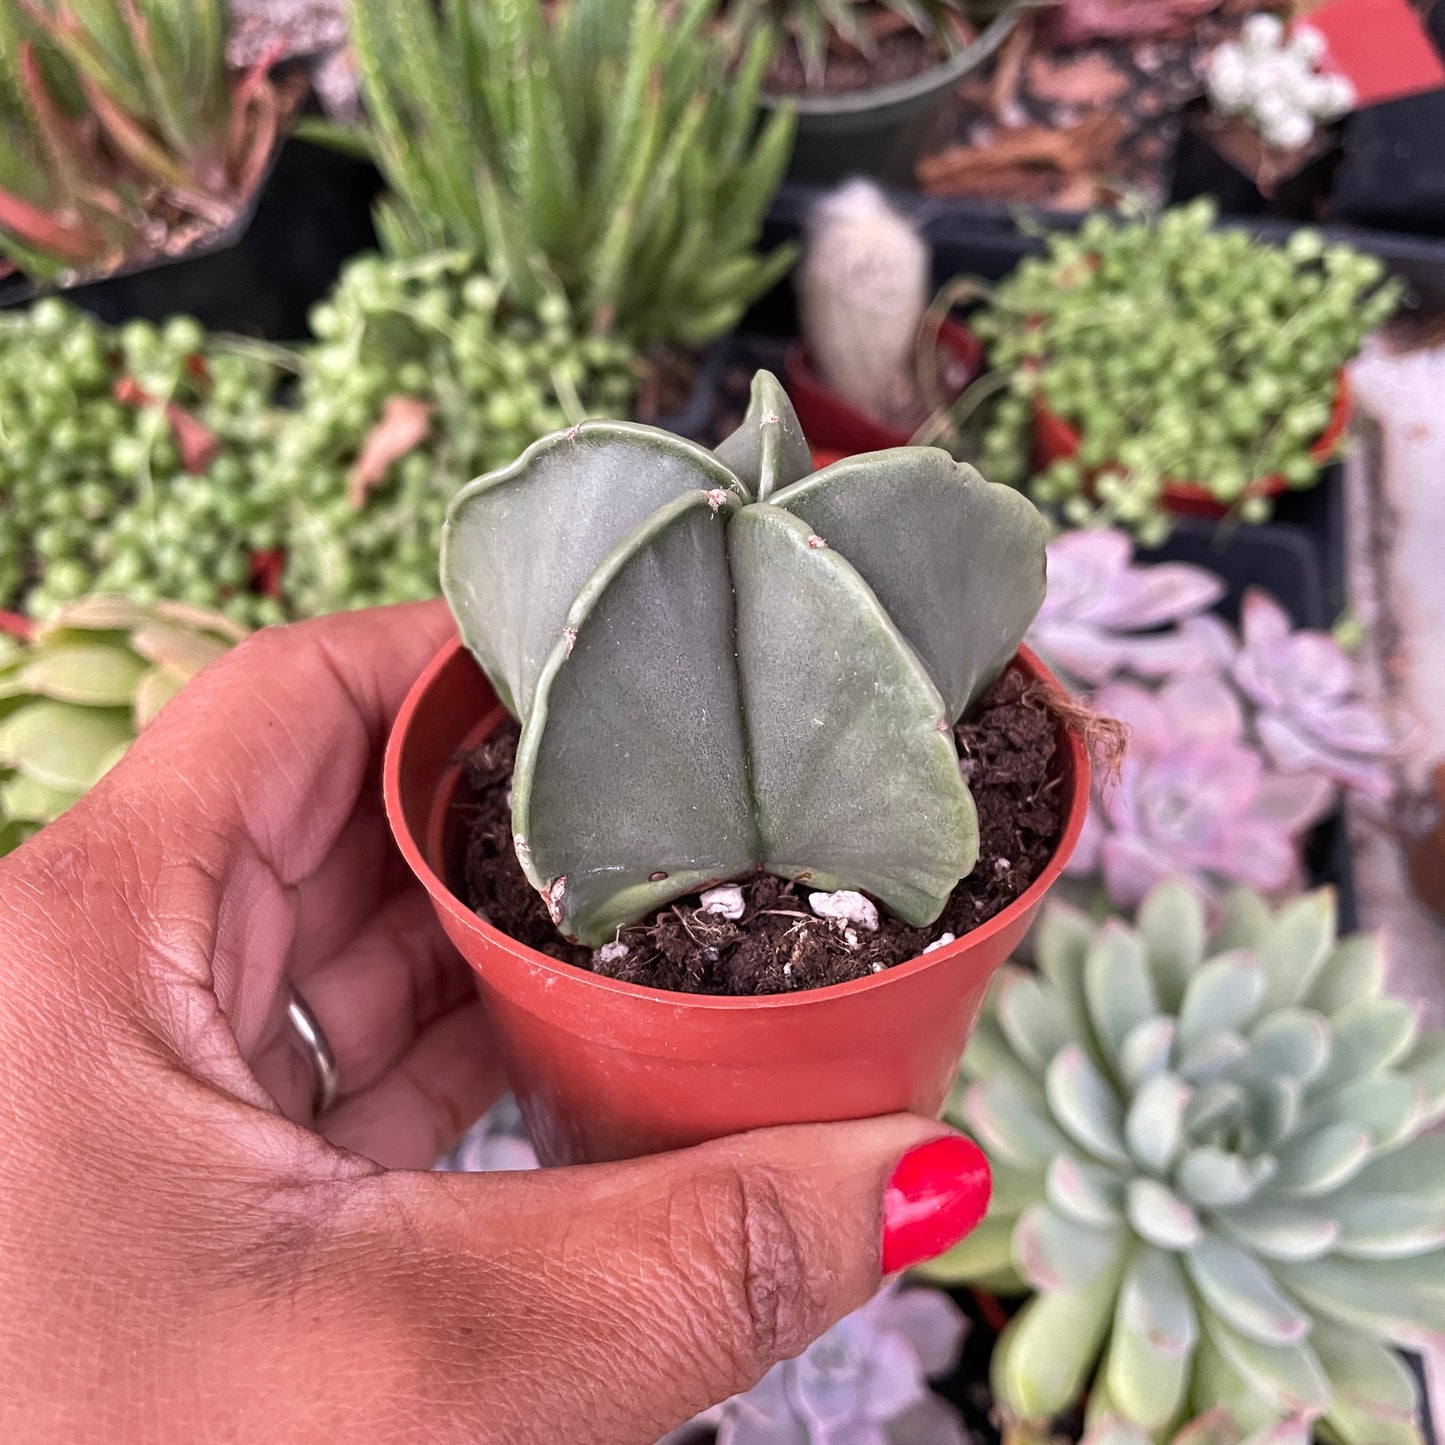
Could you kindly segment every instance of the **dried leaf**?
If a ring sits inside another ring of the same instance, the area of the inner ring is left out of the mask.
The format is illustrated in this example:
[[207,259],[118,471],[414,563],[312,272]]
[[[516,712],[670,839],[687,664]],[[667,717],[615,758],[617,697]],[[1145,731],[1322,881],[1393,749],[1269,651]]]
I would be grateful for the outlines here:
[[411,396],[393,395],[386,401],[380,421],[373,427],[348,475],[346,499],[355,509],[364,505],[370,489],[379,483],[392,465],[425,441],[430,432],[431,404]]

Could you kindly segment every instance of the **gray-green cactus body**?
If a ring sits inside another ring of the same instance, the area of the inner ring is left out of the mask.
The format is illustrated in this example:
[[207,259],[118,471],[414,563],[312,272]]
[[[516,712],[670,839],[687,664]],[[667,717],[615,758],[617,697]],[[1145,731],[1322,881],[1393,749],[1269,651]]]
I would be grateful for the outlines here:
[[567,935],[595,945],[672,898],[761,867],[826,888],[860,888],[917,926],[932,921],[977,854],[977,823],[950,727],[1010,660],[1043,599],[1045,525],[1028,500],[930,448],[904,448],[850,459],[813,475],[808,447],[777,380],[759,372],[745,422],[715,453],[643,425],[594,421],[538,441],[514,465],[476,480],[454,498],[443,537],[442,584],[464,640],[523,729],[513,785],[514,835],[521,864]]
[[1225,1408],[1243,1433],[1320,1425],[1319,1436],[1346,1445],[1420,1445],[1414,1382],[1386,1345],[1445,1331],[1445,1137],[1429,1131],[1445,1114],[1445,1033],[1421,1031],[1415,1009],[1383,992],[1384,956],[1375,937],[1337,937],[1332,894],[1318,891],[1273,910],[1253,893],[1233,895],[1221,933],[1207,939],[1203,906],[1182,882],[1165,883],[1147,897],[1133,926],[1052,906],[1037,931],[1038,974],[1015,968],[1000,974],[964,1059],[962,1084],[949,1112],[988,1148],[996,1185],[989,1215],[972,1236],[930,1268],[935,1277],[1014,1293],[1037,1290],[1003,1333],[993,1357],[994,1396],[1014,1422],[1004,1439],[1021,1441],[1088,1391],[1090,1418],[1118,1416],[1159,1440],[1189,1414]]

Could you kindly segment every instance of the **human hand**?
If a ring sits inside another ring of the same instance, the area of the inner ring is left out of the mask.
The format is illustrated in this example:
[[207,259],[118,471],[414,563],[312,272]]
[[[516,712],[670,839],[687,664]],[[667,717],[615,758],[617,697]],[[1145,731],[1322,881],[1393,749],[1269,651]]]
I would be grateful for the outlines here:
[[[388,838],[378,784],[381,747],[404,693],[451,628],[444,607],[430,604],[351,614],[259,634],[192,682],[83,802],[0,864],[0,1438],[8,1442],[391,1441],[646,1445],[697,1410],[749,1385],[874,1292],[881,1275],[946,1247],[976,1222],[987,1201],[987,1174],[976,1149],[914,1116],[764,1131],[649,1160],[522,1174],[463,1175],[423,1172],[501,1090],[472,980]],[[337,1056],[340,1096],[318,1122],[309,1118],[314,1080],[285,1020],[293,986],[306,998]]]

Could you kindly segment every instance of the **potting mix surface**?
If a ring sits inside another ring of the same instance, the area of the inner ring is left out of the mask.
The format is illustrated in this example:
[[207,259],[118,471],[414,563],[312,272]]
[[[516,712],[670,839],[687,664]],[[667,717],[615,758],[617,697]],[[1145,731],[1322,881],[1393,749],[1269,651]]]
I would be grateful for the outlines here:
[[911,79],[940,64],[942,55],[934,42],[913,28],[907,26],[875,37],[872,54],[866,55],[836,40],[826,55],[823,75],[819,84],[811,84],[796,42],[783,45],[767,76],[765,86],[773,94],[795,95],[838,94],[881,86]]
[[601,963],[591,950],[562,940],[516,857],[512,842],[510,787],[518,730],[510,723],[465,758],[466,783],[454,803],[466,837],[460,872],[450,885],[467,904],[512,938],[553,958],[630,983],[684,992],[742,996],[795,991],[858,979],[916,957],[947,933],[959,938],[997,914],[1031,885],[1053,853],[1063,826],[1063,788],[1055,758],[1057,719],[1042,690],[1011,668],[954,731],[978,814],[981,848],[973,871],[958,883],[936,923],[916,929],[883,915],[876,933],[813,915],[807,901],[808,889],[762,873],[741,881],[746,910],[737,922],[701,910],[696,896],[676,901],[619,935],[627,953]]

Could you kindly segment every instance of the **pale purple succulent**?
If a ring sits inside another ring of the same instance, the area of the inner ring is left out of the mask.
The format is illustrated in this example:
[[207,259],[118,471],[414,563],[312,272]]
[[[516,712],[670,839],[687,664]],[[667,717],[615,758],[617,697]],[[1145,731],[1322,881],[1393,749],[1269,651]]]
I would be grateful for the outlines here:
[[665,1438],[659,1445],[680,1445],[698,1439],[700,1430],[716,1428],[717,1445],[968,1445],[970,1437],[957,1413],[929,1390],[927,1379],[947,1373],[956,1363],[966,1327],[965,1317],[943,1291],[892,1284],[870,1302],[835,1326],[796,1359],[776,1365],[753,1390],[733,1398]]
[[1253,588],[1245,596],[1242,608],[1242,641],[1231,662],[1231,676],[1254,707],[1253,727],[1266,753],[1280,770],[1293,774],[1309,772],[1327,776],[1343,786],[1379,798],[1389,797],[1394,787],[1386,761],[1402,741],[1403,731],[1360,696],[1355,662],[1328,632],[1292,628],[1289,616],[1273,598]]
[[1091,701],[1096,709],[1123,722],[1131,734],[1119,778],[1098,782],[1083,836],[1067,870],[1074,875],[1100,874],[1112,903],[1128,909],[1137,905],[1155,884],[1170,876],[1182,876],[1211,901],[1226,887],[1241,883],[1263,892],[1276,892],[1297,881],[1300,865],[1299,836],[1331,808],[1334,789],[1321,774],[1275,774],[1245,737],[1243,712],[1238,696],[1222,678],[1208,674],[1175,678],[1154,693],[1134,683],[1118,682],[1101,689]]
[[1144,678],[1204,670],[1217,666],[1217,641],[1210,626],[1223,626],[1201,615],[1225,594],[1222,582],[1206,570],[1183,563],[1134,564],[1132,538],[1119,530],[1083,530],[1064,533],[1048,544],[1047,596],[1026,639],[1068,686],[1076,689],[1099,685],[1127,672]]
[[507,1094],[472,1126],[454,1148],[435,1166],[438,1170],[454,1172],[486,1172],[536,1169],[538,1161],[514,1099]]

